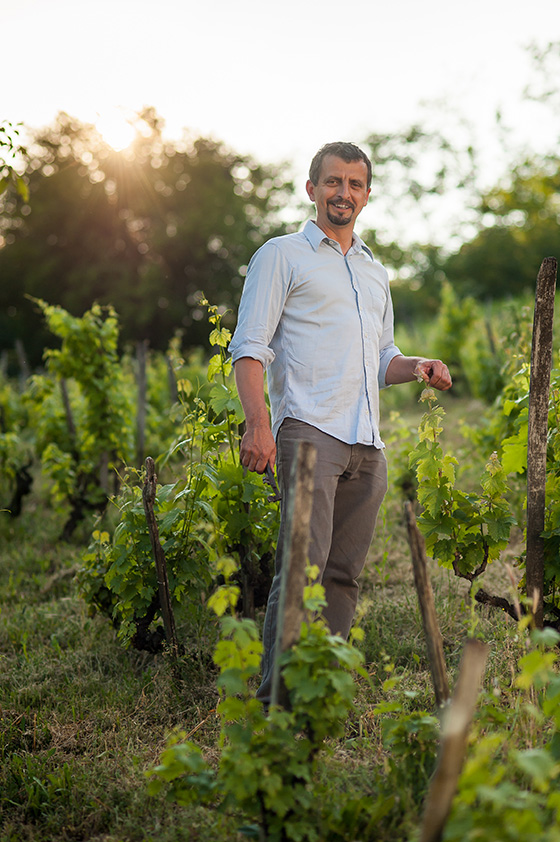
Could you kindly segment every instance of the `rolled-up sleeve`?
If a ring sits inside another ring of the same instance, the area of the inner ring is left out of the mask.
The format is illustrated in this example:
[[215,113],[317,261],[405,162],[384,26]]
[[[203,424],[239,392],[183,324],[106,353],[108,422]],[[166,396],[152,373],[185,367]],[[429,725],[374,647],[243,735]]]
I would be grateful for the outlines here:
[[243,357],[250,357],[260,361],[266,369],[274,359],[275,355],[270,345],[279,323],[290,286],[292,274],[292,267],[272,239],[260,248],[254,255],[249,264],[239,308],[237,326],[229,346],[229,351],[234,362]]
[[386,377],[387,368],[394,357],[402,355],[401,351],[394,343],[394,316],[391,296],[389,292],[384,315],[383,328],[383,332],[380,341],[378,383],[380,389],[387,388]]

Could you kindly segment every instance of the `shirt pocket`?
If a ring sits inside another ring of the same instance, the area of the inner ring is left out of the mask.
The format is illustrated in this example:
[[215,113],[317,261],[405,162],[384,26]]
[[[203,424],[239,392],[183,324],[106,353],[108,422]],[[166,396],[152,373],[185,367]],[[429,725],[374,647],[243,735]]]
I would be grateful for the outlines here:
[[383,330],[384,319],[387,302],[387,295],[384,291],[377,287],[368,287],[367,291],[368,315],[375,329],[377,336],[381,337]]

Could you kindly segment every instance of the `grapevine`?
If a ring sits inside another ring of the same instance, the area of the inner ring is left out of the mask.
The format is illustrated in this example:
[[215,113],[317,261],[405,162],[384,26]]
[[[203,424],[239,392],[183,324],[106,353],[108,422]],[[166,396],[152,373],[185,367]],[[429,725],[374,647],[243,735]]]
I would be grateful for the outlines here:
[[[221,324],[221,314],[204,299],[212,328],[210,339],[217,351],[209,361],[206,381],[197,396],[191,396],[191,383],[179,380],[178,389],[183,416],[180,422],[180,435],[158,460],[158,472],[179,472],[179,478],[157,487],[154,508],[162,545],[166,556],[172,601],[175,608],[192,630],[207,628],[207,600],[219,576],[219,565],[227,558],[235,558],[242,586],[243,609],[250,616],[254,607],[256,589],[261,588],[264,596],[268,589],[278,513],[277,507],[267,505],[267,493],[260,476],[245,473],[238,456],[238,424],[242,417],[241,406],[232,381],[231,364],[225,353],[231,334]],[[123,644],[144,648],[159,647],[162,633],[149,628],[160,616],[155,573],[148,528],[145,520],[140,489],[142,475],[128,471],[121,493],[112,500],[119,517],[112,538],[106,530],[97,529],[83,558],[84,566],[78,579],[85,599],[111,617]]]
[[481,478],[482,494],[467,493],[455,488],[457,459],[449,454],[444,454],[440,441],[444,411],[442,407],[434,403],[435,397],[431,390],[425,390],[421,399],[429,403],[429,408],[420,421],[418,442],[410,455],[410,465],[415,469],[418,482],[418,500],[423,509],[417,523],[425,538],[427,551],[445,567],[452,568],[456,575],[472,582],[485,571],[488,563],[498,558],[501,551],[507,547],[511,528],[514,523],[506,497],[508,489],[505,473],[495,452],[490,456]]

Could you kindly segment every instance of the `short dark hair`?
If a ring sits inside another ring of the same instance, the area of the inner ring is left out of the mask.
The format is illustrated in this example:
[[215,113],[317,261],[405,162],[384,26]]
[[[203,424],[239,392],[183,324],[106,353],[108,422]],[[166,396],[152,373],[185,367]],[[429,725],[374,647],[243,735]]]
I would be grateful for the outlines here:
[[372,179],[372,167],[371,162],[367,155],[357,146],[354,143],[339,141],[326,144],[322,146],[312,159],[309,171],[309,179],[315,186],[318,182],[321,169],[324,158],[328,155],[333,155],[340,158],[348,163],[355,161],[362,161],[366,164],[367,170],[367,187],[370,188]]

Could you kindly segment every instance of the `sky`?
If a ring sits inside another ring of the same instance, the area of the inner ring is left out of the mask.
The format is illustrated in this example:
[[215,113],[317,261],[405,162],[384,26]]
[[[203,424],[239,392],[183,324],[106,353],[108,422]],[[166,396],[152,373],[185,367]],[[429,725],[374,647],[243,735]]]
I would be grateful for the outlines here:
[[87,122],[97,122],[109,141],[121,142],[126,115],[149,104],[165,119],[167,136],[178,139],[184,129],[223,141],[231,148],[265,163],[288,162],[303,193],[308,163],[319,145],[335,139],[363,141],[369,133],[395,130],[426,114],[438,101],[440,113],[459,116],[486,151],[489,180],[500,170],[499,152],[493,152],[494,116],[498,108],[515,131],[515,139],[533,148],[552,143],[554,129],[534,107],[519,101],[531,74],[527,44],[543,46],[560,38],[560,0],[532,0],[527,5],[515,0],[471,0],[468,4],[442,0],[352,0],[285,0],[281,3],[264,0],[99,0],[1,0],[3,81],[0,96],[0,118],[34,127],[49,124],[60,109]]

